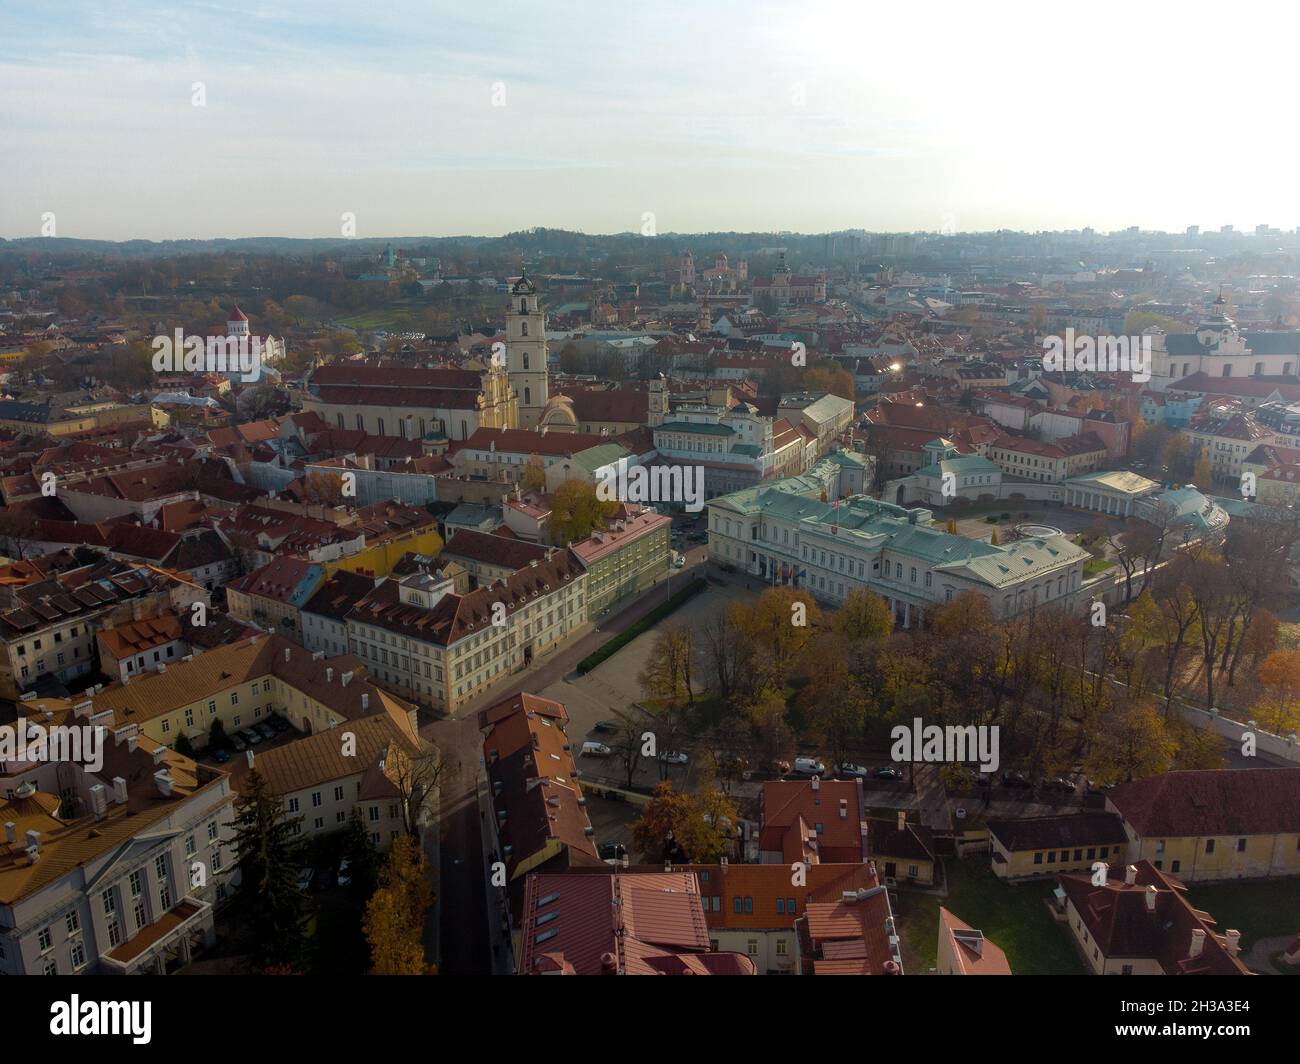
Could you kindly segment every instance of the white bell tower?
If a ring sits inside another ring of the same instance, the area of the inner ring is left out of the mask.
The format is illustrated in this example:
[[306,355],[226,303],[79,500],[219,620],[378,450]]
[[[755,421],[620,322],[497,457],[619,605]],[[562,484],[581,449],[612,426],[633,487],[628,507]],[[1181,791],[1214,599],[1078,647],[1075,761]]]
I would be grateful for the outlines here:
[[549,398],[547,370],[548,350],[545,335],[545,316],[540,307],[535,285],[525,276],[521,276],[512,287],[506,318],[507,333],[506,338],[509,379],[518,399],[519,409],[519,427],[536,428]]
[[241,309],[236,305],[227,323],[227,337],[249,337],[249,322],[247,317]]

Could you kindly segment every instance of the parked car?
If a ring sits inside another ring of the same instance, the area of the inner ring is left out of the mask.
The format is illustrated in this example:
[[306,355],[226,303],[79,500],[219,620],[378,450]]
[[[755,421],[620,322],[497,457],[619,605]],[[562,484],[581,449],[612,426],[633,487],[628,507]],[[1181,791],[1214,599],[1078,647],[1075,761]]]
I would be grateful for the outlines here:
[[1009,771],[1002,774],[1002,782],[1005,787],[1017,789],[1031,789],[1032,785],[1029,779],[1024,773],[1013,771]]
[[622,843],[606,842],[600,845],[599,850],[600,857],[604,860],[620,860],[627,855],[627,849]]
[[275,732],[280,733],[284,731],[290,727],[289,722],[284,718],[278,715],[274,715],[269,718],[268,722]]
[[607,719],[596,722],[592,729],[593,732],[615,732],[619,729],[621,722],[613,719]]
[[853,779],[867,779],[869,774],[868,770],[861,766],[851,763],[842,763],[837,766],[836,771],[837,776]]
[[255,725],[255,729],[264,739],[269,740],[274,739],[277,733],[276,730],[268,720]]
[[1065,777],[1055,777],[1045,781],[1043,785],[1044,790],[1065,794],[1075,794],[1076,786],[1073,780]]
[[821,775],[825,773],[825,763],[813,757],[796,757],[793,766],[793,773],[801,775]]
[[885,766],[876,769],[874,774],[876,778],[887,780],[902,780],[904,777],[902,770],[893,766]]
[[219,764],[223,764],[229,762],[231,758],[230,752],[223,747],[212,747],[211,752],[212,756]]
[[228,737],[228,741],[237,752],[243,752],[247,749],[247,745],[244,741],[237,733]]
[[686,559],[683,554],[674,552],[673,559],[673,567],[676,569],[683,569],[686,563]]
[[599,742],[589,740],[584,742],[582,748],[580,756],[607,757],[611,755],[611,748]]
[[686,765],[690,762],[688,755],[682,752],[674,751],[667,751],[659,753],[658,760],[661,762],[672,765]]
[[260,744],[263,740],[262,736],[255,730],[251,727],[239,733],[247,743],[254,746]]
[[345,856],[340,863],[336,879],[338,887],[345,887],[351,884],[350,862]]

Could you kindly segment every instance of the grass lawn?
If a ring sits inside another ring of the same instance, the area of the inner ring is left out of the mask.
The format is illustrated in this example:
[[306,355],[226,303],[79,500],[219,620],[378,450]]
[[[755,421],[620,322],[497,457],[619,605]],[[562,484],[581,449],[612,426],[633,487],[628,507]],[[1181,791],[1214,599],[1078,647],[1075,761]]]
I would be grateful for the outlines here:
[[1300,927],[1300,879],[1293,878],[1253,881],[1244,880],[1211,884],[1188,883],[1188,899],[1198,908],[1209,913],[1214,918],[1218,931],[1236,929],[1242,933],[1242,949],[1247,952],[1259,938],[1278,936],[1294,936]]
[[421,305],[411,304],[406,306],[392,305],[379,309],[366,311],[341,317],[337,319],[341,323],[360,330],[373,330],[403,328],[413,329]]
[[1084,576],[1090,576],[1097,575],[1115,567],[1116,564],[1104,558],[1093,558],[1084,564]]
[[1085,974],[1064,927],[1055,923],[1042,901],[1054,890],[1055,880],[1009,885],[995,877],[985,861],[949,859],[945,861],[950,896],[944,898],[905,889],[899,889],[897,918],[901,933],[904,970],[910,974],[927,974],[936,963],[939,904],[979,931],[1006,953],[1012,972],[1019,975]]
[[1278,626],[1277,645],[1279,649],[1300,649],[1300,623],[1281,621]]

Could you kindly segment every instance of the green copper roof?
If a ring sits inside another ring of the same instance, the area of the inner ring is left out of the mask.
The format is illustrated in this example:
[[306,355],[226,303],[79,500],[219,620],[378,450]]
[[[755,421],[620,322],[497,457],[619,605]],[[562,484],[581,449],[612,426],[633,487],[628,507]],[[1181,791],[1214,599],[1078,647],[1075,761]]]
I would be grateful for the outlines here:
[[654,432],[679,432],[715,435],[733,435],[736,431],[730,427],[716,423],[695,423],[676,421],[664,423],[654,428]]

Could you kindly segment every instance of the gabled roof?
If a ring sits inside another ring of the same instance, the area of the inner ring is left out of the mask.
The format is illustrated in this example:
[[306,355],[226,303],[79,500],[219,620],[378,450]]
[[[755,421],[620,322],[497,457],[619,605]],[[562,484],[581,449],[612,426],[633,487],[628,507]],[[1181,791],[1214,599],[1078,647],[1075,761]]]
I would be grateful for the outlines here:
[[780,780],[763,783],[760,849],[767,851],[781,851],[792,861],[806,858],[831,863],[863,862],[867,855],[866,827],[859,783],[855,781]]
[[988,821],[988,831],[1010,852],[1055,848],[1102,845],[1124,845],[1128,840],[1121,821],[1113,813],[1083,813],[1069,815]]
[[1107,959],[1144,959],[1156,961],[1166,974],[1243,975],[1251,974],[1242,961],[1219,939],[1212,916],[1195,908],[1187,901],[1185,885],[1141,859],[1134,867],[1134,883],[1126,883],[1126,868],[1119,866],[1109,869],[1106,886],[1096,887],[1088,875],[1060,875],[1059,885],[1081,918],[1095,947]]
[[983,933],[965,923],[944,907],[939,906],[939,934],[950,941],[951,950],[962,975],[1012,975],[1005,953],[1001,949],[984,937]]
[[1242,836],[1300,832],[1300,767],[1173,771],[1116,786],[1109,792],[1107,801],[1141,837],[1181,837]]
[[529,876],[524,902],[519,963],[519,974],[617,974],[640,975],[689,974],[756,974],[751,959],[736,953],[710,953],[708,931],[695,876],[689,872],[648,874],[572,875],[546,873]]

